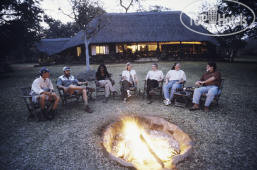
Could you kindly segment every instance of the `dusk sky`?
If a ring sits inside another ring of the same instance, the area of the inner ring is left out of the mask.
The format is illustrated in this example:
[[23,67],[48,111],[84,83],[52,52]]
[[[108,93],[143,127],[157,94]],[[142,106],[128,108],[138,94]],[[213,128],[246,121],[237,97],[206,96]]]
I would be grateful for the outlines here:
[[[72,19],[66,16],[60,11],[57,9],[60,8],[66,13],[70,13],[71,11],[71,6],[69,2],[69,0],[43,0],[41,3],[41,7],[44,9],[45,13],[56,19],[60,20],[65,23],[71,21],[72,21]],[[182,10],[187,6],[195,2],[197,0],[141,0],[141,5],[142,5],[144,9],[149,10],[149,7],[157,5],[162,6],[168,8],[172,10]],[[119,0],[101,0],[97,2],[108,12],[117,13],[124,12],[124,10],[119,4]],[[129,11],[130,12],[134,12],[138,9],[138,5],[134,5]],[[191,10],[193,10],[192,7]]]

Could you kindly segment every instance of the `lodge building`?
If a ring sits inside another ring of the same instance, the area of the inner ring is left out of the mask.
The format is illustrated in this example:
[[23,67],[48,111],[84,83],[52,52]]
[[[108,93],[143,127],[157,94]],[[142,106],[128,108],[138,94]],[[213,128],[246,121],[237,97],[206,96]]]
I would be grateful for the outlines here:
[[[131,61],[143,59],[172,60],[203,60],[215,57],[217,41],[212,37],[198,34],[186,28],[180,21],[180,11],[172,11],[170,12],[153,12],[131,13],[107,13],[95,18],[89,23],[87,32],[89,43],[90,60],[93,62],[111,61],[112,62]],[[59,56],[60,60],[64,61],[64,57],[72,62],[74,60],[85,61],[85,53],[84,42],[85,32],[81,31],[71,38],[43,39],[37,45],[38,50],[44,53],[48,58],[52,56]],[[193,29],[203,33],[210,33],[201,26],[194,26]],[[190,18],[183,13],[182,18],[184,22],[190,22]]]

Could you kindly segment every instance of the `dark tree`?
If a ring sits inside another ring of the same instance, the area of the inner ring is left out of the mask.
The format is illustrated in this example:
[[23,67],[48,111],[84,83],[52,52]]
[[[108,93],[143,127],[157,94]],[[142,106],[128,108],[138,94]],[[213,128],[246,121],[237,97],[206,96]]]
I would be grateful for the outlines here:
[[106,12],[103,8],[98,5],[98,3],[92,2],[89,0],[70,0],[70,1],[72,8],[72,14],[68,14],[64,11],[62,9],[58,9],[61,11],[67,16],[73,19],[75,22],[80,28],[80,30],[86,30],[86,27],[89,22],[96,17],[106,13]]
[[[244,31],[244,32],[229,36],[222,37],[218,37],[217,39],[220,43],[222,46],[226,48],[226,52],[229,58],[229,61],[232,62],[237,55],[238,50],[245,47],[246,43],[244,40],[245,38],[256,39],[257,37],[257,26],[256,24],[249,28]],[[226,17],[230,17],[232,15],[236,16],[240,16],[240,14],[247,16],[246,21],[248,26],[249,25],[253,22],[253,17],[254,17],[251,11],[247,9],[243,6],[241,4],[225,1],[224,4],[226,5],[221,5],[219,9],[221,13],[222,12],[226,14]],[[238,0],[238,2],[240,2],[246,5],[252,9],[255,14],[256,14],[257,10],[257,3],[256,1],[248,0]],[[233,26],[229,27],[222,33],[231,33],[239,31],[245,28],[241,25],[238,25],[233,27]],[[256,17],[255,19],[255,23],[256,23],[257,19]]]
[[6,57],[8,61],[12,60],[27,61],[32,59],[31,50],[30,50],[35,41],[36,41],[41,37],[39,37],[41,29],[40,24],[41,19],[41,15],[43,12],[39,7],[39,2],[36,0],[23,0],[25,1],[17,0],[1,0],[0,5],[0,28],[1,46],[2,50],[0,55]]
[[80,27],[74,22],[69,22],[65,24],[58,20],[56,20],[46,15],[44,17],[44,22],[50,27],[46,29],[44,29],[43,33],[43,37],[46,38],[62,38],[71,37],[73,36],[80,31]]
[[[58,10],[60,10],[66,15],[73,19],[74,19],[76,24],[79,25],[80,30],[85,30],[85,41],[84,41],[86,53],[86,66],[87,72],[90,68],[89,58],[89,40],[92,35],[96,33],[97,32],[90,32],[89,34],[87,26],[89,22],[93,20],[96,17],[101,15],[105,13],[105,12],[98,4],[98,3],[91,2],[90,0],[70,0],[72,8],[72,15],[70,15],[66,13],[61,9]],[[99,31],[102,24],[99,21],[98,25],[99,29],[96,30]]]
[[[222,22],[217,22],[214,28],[212,26],[210,30],[215,32],[218,34],[230,34],[241,31],[251,24],[253,21],[254,16],[252,12],[256,14],[257,8],[257,3],[256,1],[248,0],[238,0],[239,3],[223,0],[218,3],[218,12],[222,17],[229,18],[242,18],[239,16],[246,16],[245,20],[243,20],[244,24],[242,24],[239,22],[232,22],[225,24],[222,25]],[[253,25],[252,23],[251,27],[242,32],[235,34],[227,36],[220,36],[216,37],[217,40],[220,44],[226,56],[229,57],[229,61],[232,62],[237,55],[238,50],[245,47],[246,43],[244,39],[249,39],[247,38],[256,39],[257,37],[257,29],[256,18]],[[209,8],[206,8],[206,4],[203,4],[202,9],[203,9],[201,13],[200,14],[206,13],[207,12],[203,10]],[[207,27],[208,30],[209,22],[208,20],[202,23],[202,24]],[[246,5],[252,9],[254,11],[251,11],[241,4],[240,3],[242,3]]]

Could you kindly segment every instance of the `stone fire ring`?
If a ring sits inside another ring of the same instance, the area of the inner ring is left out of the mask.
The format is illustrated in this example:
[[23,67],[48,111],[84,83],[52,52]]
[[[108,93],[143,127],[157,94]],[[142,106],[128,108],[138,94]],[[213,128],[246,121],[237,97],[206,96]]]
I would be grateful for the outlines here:
[[[148,120],[150,120],[151,124],[150,126],[157,126],[163,128],[160,130],[167,131],[174,133],[172,134],[176,141],[178,141],[178,142],[180,146],[180,154],[176,155],[172,157],[172,164],[175,165],[182,161],[187,157],[188,157],[192,150],[193,143],[190,137],[185,133],[177,126],[167,121],[162,118],[151,116],[137,116]],[[105,140],[109,140],[115,136],[109,135],[114,131],[113,127],[121,120],[118,120],[113,123],[107,126],[107,127],[104,131],[102,137],[103,145]],[[126,161],[113,155],[112,153],[107,151],[105,145],[104,147],[105,149],[108,154],[109,154],[110,158],[116,161],[125,166],[130,167],[134,167],[133,164]],[[108,147],[110,147],[111,146],[106,146]]]

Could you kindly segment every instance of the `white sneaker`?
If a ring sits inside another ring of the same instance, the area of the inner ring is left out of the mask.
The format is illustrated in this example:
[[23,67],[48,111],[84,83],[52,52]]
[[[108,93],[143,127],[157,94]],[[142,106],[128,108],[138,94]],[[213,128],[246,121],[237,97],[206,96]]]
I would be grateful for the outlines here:
[[124,98],[123,103],[125,104],[127,102],[127,98]]
[[127,90],[127,96],[130,97],[131,97],[130,90]]
[[163,101],[166,106],[170,105],[171,103],[172,102],[168,99],[166,99]]

